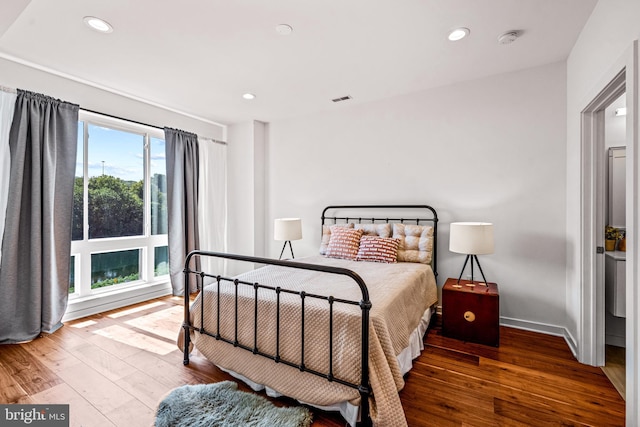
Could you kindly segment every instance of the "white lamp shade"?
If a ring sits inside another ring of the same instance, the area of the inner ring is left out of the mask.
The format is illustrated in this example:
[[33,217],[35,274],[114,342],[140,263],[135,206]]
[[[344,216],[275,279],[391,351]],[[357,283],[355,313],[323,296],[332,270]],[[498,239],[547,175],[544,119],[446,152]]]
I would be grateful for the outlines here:
[[458,222],[450,224],[450,242],[449,251],[457,253],[479,255],[490,254],[494,252],[493,224],[480,222]]
[[274,240],[286,241],[297,240],[302,239],[302,235],[301,218],[282,218],[280,219],[275,219],[274,228]]

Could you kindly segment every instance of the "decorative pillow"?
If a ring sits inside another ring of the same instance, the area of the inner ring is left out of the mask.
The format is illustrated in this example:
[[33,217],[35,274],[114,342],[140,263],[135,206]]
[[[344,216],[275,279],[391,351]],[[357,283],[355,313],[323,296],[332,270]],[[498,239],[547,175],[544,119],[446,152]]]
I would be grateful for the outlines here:
[[331,232],[331,227],[335,227],[354,228],[354,223],[346,223],[344,224],[336,224],[331,226],[325,225],[322,226],[322,232],[323,230],[319,253],[322,255],[326,255],[326,251],[330,240]]
[[369,261],[385,263],[396,263],[399,244],[399,239],[363,235],[360,240],[359,250],[356,259],[358,261]]
[[355,229],[362,229],[365,236],[376,236],[388,238],[392,236],[392,229],[391,224],[387,223],[383,223],[381,224],[355,224]]
[[433,226],[427,226],[404,224],[393,224],[393,237],[400,240],[397,258],[397,262],[414,262],[430,264],[432,260],[433,246]]
[[332,226],[331,229],[331,234],[326,253],[326,256],[332,258],[338,258],[351,260],[355,260],[358,253],[360,241],[364,230],[358,229],[358,230],[349,228]]

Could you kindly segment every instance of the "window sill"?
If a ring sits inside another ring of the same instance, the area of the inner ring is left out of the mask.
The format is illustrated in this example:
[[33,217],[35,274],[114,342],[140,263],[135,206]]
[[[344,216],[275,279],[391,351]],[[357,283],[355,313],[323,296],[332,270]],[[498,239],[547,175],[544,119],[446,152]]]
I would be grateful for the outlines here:
[[171,284],[168,279],[163,281],[150,283],[139,286],[115,290],[85,297],[70,299],[64,316],[62,321],[68,321],[107,311],[150,300],[156,298],[172,294]]

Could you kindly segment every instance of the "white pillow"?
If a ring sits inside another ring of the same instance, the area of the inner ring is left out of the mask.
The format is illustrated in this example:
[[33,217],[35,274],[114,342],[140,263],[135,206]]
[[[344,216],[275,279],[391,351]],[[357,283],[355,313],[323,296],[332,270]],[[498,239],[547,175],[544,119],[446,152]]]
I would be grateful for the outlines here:
[[427,264],[431,264],[433,252],[433,226],[428,226],[405,224],[396,224],[393,224],[393,237],[400,240],[397,259],[398,262],[414,262]]
[[378,224],[355,224],[354,229],[361,229],[364,231],[364,235],[371,236],[377,236],[387,238],[391,237],[392,233],[392,228],[391,224],[387,223],[382,223]]

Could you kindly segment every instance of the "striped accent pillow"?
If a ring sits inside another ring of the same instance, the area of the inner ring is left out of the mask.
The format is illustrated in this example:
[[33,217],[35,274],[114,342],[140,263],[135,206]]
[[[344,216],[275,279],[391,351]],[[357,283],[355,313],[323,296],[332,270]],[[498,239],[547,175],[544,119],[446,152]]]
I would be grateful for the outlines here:
[[356,259],[358,261],[368,261],[386,263],[396,263],[399,244],[399,239],[391,238],[386,238],[375,236],[362,236],[360,243],[359,250]]
[[[330,240],[331,232],[331,227],[333,226],[328,225],[323,225],[322,228],[322,233],[323,231],[320,247],[319,253],[322,255],[326,255],[327,248]],[[335,224],[334,226],[339,227],[354,228],[354,223],[347,223],[343,224]],[[1,245],[1,240],[0,243]]]
[[359,229],[355,229],[336,226],[332,226],[330,238],[326,252],[326,256],[332,258],[338,258],[351,260],[355,260],[357,255],[361,238],[363,234],[363,230]]

